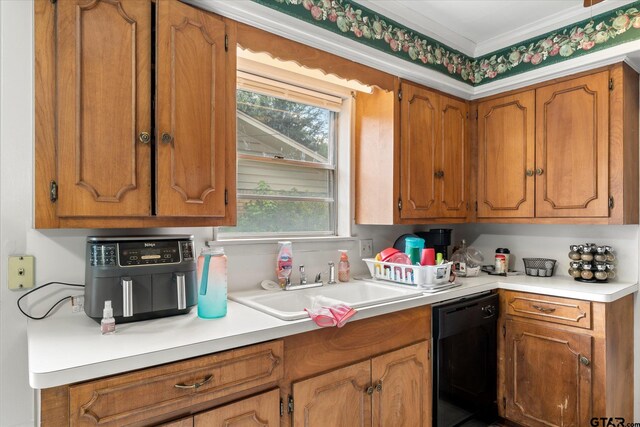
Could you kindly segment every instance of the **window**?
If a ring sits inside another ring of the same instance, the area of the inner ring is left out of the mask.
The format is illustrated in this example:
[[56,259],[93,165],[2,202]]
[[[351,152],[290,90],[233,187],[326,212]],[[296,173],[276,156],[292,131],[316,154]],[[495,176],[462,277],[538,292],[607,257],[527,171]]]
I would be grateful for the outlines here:
[[350,111],[344,111],[343,98],[294,85],[239,71],[237,95],[237,151],[238,165],[237,178],[238,218],[236,227],[221,227],[217,236],[224,238],[244,237],[309,236],[336,235],[338,227],[337,178],[339,126],[342,113],[350,117]]

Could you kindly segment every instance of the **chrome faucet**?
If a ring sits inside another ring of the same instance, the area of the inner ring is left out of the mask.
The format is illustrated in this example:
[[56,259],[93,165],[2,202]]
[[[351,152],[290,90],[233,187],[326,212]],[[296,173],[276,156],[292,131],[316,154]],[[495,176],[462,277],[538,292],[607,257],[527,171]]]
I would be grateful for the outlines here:
[[304,265],[300,265],[299,269],[300,275],[300,279],[299,284],[293,286],[289,278],[286,279],[284,290],[286,291],[304,289],[323,286],[323,283],[321,279],[321,274],[317,274],[315,282],[309,284],[307,278]]
[[327,283],[328,284],[336,284],[335,265],[333,262],[329,262],[328,264],[329,268],[329,279]]
[[307,283],[307,278],[304,265],[300,265],[299,269],[300,275],[300,281],[299,285],[306,285]]

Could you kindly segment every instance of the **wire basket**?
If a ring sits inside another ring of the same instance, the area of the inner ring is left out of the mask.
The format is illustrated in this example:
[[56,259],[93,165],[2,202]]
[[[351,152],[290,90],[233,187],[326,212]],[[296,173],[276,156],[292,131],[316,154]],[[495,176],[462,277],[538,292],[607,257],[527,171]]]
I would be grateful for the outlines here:
[[553,275],[555,267],[557,261],[553,259],[541,258],[523,258],[525,269],[525,273],[530,276],[549,277]]

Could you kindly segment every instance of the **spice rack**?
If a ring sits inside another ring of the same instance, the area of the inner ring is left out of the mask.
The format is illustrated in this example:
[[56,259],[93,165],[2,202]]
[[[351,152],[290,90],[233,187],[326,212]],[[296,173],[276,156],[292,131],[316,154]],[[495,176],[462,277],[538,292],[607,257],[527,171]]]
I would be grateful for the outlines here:
[[591,243],[570,245],[570,251],[568,255],[570,260],[569,275],[577,281],[589,283],[606,283],[616,277],[615,254],[612,246],[602,246]]

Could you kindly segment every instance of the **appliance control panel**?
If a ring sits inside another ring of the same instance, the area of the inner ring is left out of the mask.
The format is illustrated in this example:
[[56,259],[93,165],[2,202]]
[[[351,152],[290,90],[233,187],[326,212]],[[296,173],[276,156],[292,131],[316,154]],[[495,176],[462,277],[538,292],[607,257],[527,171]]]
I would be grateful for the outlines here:
[[155,240],[143,241],[98,242],[90,242],[90,258],[91,266],[111,266],[130,267],[169,264],[176,264],[185,261],[193,261],[194,257],[193,241],[173,240]]

